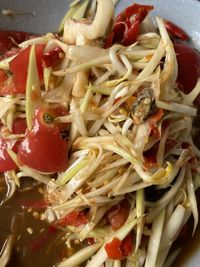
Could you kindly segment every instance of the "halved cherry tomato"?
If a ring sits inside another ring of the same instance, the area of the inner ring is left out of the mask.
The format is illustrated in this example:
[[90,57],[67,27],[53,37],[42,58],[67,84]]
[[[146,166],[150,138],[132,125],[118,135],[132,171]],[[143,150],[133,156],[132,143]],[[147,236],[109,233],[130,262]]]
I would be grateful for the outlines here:
[[112,228],[112,229],[116,230],[120,228],[126,221],[129,215],[130,209],[130,204],[128,200],[127,199],[123,199],[120,203],[112,207],[107,211],[106,216],[106,217]]
[[85,212],[77,211],[73,211],[68,214],[63,218],[59,219],[56,224],[57,225],[65,226],[70,225],[76,227],[77,227],[81,225],[89,223],[88,222],[88,220],[84,213]]
[[105,41],[104,47],[106,48],[110,47],[113,43],[119,43],[126,46],[130,45],[136,41],[139,31],[139,26],[140,24],[145,18],[149,12],[149,11],[153,9],[153,6],[134,4],[127,8],[117,16],[113,24],[113,28],[111,32]]
[[[177,57],[178,67],[178,76],[177,81],[180,86],[180,88],[185,94],[189,94],[190,92],[195,86],[198,80],[198,77],[200,77],[200,55],[196,50],[189,46],[185,44],[179,43],[174,43],[174,46]],[[199,97],[195,100],[198,104],[200,103],[200,99]]]
[[7,154],[7,149],[13,149],[16,153],[17,148],[17,144],[12,142],[11,140],[5,140],[4,138],[0,138],[0,172],[4,172],[10,170],[16,169],[17,166],[16,165],[10,157],[8,153]]
[[21,143],[18,150],[18,158],[20,163],[25,165],[38,171],[52,173],[63,171],[66,169],[68,160],[68,145],[67,141],[62,139],[58,127],[54,122],[54,115],[53,111],[48,109],[42,108],[38,108],[35,113],[32,130],[30,131],[27,130],[25,137]]
[[54,67],[58,65],[60,63],[64,56],[64,54],[63,50],[59,47],[55,47],[54,49],[46,53],[42,56],[42,66],[45,67]]
[[178,26],[171,22],[172,21],[165,20],[164,23],[166,28],[168,32],[172,38],[179,39],[183,41],[187,41],[189,38],[189,37],[185,31]]
[[[9,62],[9,66],[10,70],[13,74],[14,89],[14,93],[25,93],[26,88],[26,84],[28,67],[29,58],[30,50],[31,46],[28,46],[28,47],[20,51],[18,55],[17,55]],[[41,44],[37,44],[35,49],[36,53],[36,58],[37,62],[38,74],[41,81],[43,77],[42,61],[41,63],[41,61],[43,54],[45,46],[46,45]]]
[[8,51],[12,48],[17,46],[20,43],[31,38],[33,35],[30,34],[25,32],[9,31],[0,31],[0,53],[4,53]]
[[131,255],[133,248],[133,234],[131,233],[129,233],[122,241],[117,238],[113,238],[113,240],[105,245],[105,249],[109,258],[111,259],[118,260],[122,260],[123,258]]

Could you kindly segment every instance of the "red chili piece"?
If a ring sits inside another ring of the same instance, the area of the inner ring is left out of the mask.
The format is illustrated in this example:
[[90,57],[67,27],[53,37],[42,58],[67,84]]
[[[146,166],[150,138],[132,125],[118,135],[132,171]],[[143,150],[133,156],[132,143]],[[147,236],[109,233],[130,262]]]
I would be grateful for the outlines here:
[[189,37],[185,31],[178,26],[171,22],[172,21],[165,20],[164,23],[166,28],[168,32],[172,38],[179,39],[183,41],[185,41],[189,40]]
[[126,9],[117,16],[113,24],[113,28],[111,32],[105,41],[104,47],[106,48],[110,47],[113,43],[119,43],[125,46],[131,45],[131,44],[135,42],[139,33],[139,27],[140,23],[144,20],[147,15],[153,8],[153,6],[147,5],[145,5],[133,4]]
[[52,50],[46,53],[42,56],[42,66],[45,67],[54,67],[58,65],[63,58],[64,55],[63,50],[59,47],[57,47]]

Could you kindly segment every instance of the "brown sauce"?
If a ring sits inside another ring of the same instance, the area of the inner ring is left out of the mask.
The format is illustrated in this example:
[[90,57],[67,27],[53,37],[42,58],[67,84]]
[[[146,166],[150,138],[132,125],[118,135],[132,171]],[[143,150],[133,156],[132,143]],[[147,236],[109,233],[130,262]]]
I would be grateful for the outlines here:
[[[33,209],[29,209],[29,213],[22,208],[22,203],[27,203],[40,200],[42,198],[42,194],[38,192],[39,187],[37,186],[33,189],[16,193],[11,200],[0,206],[0,251],[9,234],[11,233],[11,226],[14,215],[18,216],[13,227],[17,229],[17,233],[12,251],[12,257],[7,267],[52,267],[66,255],[65,247],[62,240],[63,232],[48,225],[43,218],[43,210]],[[5,196],[5,190],[1,190],[0,195],[0,202]]]

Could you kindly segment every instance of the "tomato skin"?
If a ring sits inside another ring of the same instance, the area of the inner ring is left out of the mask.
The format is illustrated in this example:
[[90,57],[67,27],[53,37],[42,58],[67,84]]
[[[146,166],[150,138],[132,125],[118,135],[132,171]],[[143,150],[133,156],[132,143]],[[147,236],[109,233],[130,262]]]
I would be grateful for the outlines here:
[[24,32],[10,31],[0,31],[0,53],[4,53],[8,51],[12,48],[18,46],[16,45],[26,40],[30,39],[32,35],[28,33]]
[[54,49],[46,53],[42,56],[42,66],[45,67],[54,67],[58,65],[63,58],[64,57],[64,53],[62,49],[59,47],[55,47]]
[[129,215],[130,209],[130,204],[128,200],[127,199],[123,199],[120,203],[112,207],[107,211],[106,216],[107,220],[111,226],[113,230],[116,230],[120,228],[126,221]]
[[[14,89],[13,94],[21,93],[25,93],[26,89],[26,85],[27,75],[28,69],[29,57],[31,46],[29,46],[19,52],[9,63],[9,66],[10,70],[13,74]],[[36,58],[37,62],[38,74],[41,81],[43,77],[43,72],[42,65],[41,61],[45,45],[41,44],[37,44],[35,49],[36,53]]]
[[[178,74],[177,81],[180,86],[180,88],[185,94],[189,94],[190,92],[195,86],[198,80],[198,77],[200,77],[200,54],[192,48],[185,44],[181,43],[174,43],[174,48],[176,53],[178,65]],[[197,102],[200,103],[199,99]]]
[[62,217],[59,221],[58,219],[57,225],[65,226],[70,225],[76,227],[81,226],[79,225],[87,224],[88,222],[88,220],[84,213],[80,211],[72,211],[63,218]]
[[125,46],[128,46],[132,44],[136,41],[139,31],[139,24],[142,22],[149,12],[149,11],[153,9],[153,6],[141,5],[137,4],[133,4],[120,13],[116,18],[113,24],[113,28],[111,32],[105,41],[104,48],[108,48],[109,47],[114,43],[119,43]]
[[0,138],[0,172],[3,172],[15,169],[18,167],[16,165],[10,157],[8,153],[7,154],[7,149],[13,149],[15,152],[17,148],[17,144],[13,144],[12,141],[8,140],[3,139],[5,138]]
[[43,120],[45,115],[49,116],[50,110],[42,108],[38,108],[35,113],[35,116],[33,122],[33,127],[31,131],[27,130],[25,136],[25,137],[19,146],[18,153],[18,159],[20,163],[41,172],[50,173],[60,172],[65,170],[67,166],[68,158],[68,150],[67,152],[68,145],[67,141],[62,139],[58,128],[53,122],[47,123]]
[[186,41],[189,40],[189,37],[185,31],[178,26],[171,22],[171,21],[166,20],[165,19],[164,24],[168,32],[171,36],[172,37],[176,39],[176,38],[182,40],[182,41]]

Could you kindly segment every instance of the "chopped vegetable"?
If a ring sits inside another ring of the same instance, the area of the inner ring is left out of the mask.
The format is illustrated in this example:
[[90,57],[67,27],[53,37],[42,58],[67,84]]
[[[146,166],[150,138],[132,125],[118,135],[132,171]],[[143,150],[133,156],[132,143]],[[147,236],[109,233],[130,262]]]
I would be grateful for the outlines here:
[[[68,153],[67,149],[68,145],[67,141],[62,139],[57,126],[54,122],[54,114],[51,110],[40,108],[36,110],[33,120],[33,127],[31,131],[29,129],[26,133],[25,137],[21,143],[18,150],[18,158],[20,163],[39,171],[49,173],[63,171],[67,168],[68,157]],[[39,142],[42,145],[37,146]]]

